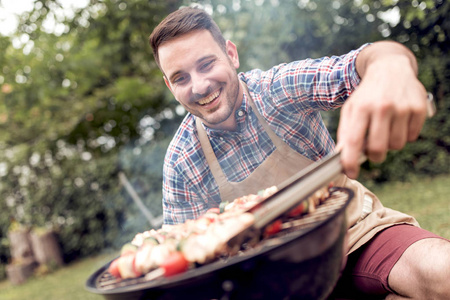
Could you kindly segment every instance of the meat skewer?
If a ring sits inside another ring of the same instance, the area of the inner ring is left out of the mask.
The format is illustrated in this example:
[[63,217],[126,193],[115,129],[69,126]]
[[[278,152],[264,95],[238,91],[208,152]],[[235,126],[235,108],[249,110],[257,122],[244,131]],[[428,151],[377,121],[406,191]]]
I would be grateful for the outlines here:
[[[221,255],[233,255],[238,249],[230,248],[227,243],[230,239],[253,224],[255,220],[253,214],[248,211],[276,191],[276,187],[271,187],[255,195],[250,195],[239,198],[231,203],[225,203],[219,208],[211,209],[197,220],[189,220],[182,224],[170,225],[165,225],[159,230],[152,230],[137,234],[132,242],[123,246],[120,256],[110,264],[109,271],[114,277],[122,279],[135,278],[145,275],[145,280],[152,280],[164,276],[171,276],[184,272],[196,264],[206,264],[216,259]],[[313,206],[319,205],[329,194],[327,189],[311,196],[309,200],[303,202],[289,213],[288,217],[292,218],[308,212]],[[267,237],[278,233],[282,228],[282,220],[277,220],[265,229],[263,236]]]

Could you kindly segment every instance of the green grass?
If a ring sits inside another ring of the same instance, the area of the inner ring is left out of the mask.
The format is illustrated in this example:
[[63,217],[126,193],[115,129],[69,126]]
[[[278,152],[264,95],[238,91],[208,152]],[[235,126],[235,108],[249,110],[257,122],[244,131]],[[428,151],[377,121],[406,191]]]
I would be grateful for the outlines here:
[[431,231],[450,240],[450,175],[444,175],[434,178],[427,178],[417,179],[412,182],[391,182],[387,184],[370,188],[379,198],[385,206],[411,215],[415,217],[424,229]]
[[[394,182],[370,188],[377,194],[385,206],[413,215],[418,220],[422,227],[450,239],[450,176],[441,176],[436,178],[418,179],[413,182],[403,183]],[[118,254],[114,253],[91,257],[66,266],[48,275],[32,278],[22,285],[18,286],[13,286],[7,281],[0,282],[0,300],[25,300],[29,299],[38,300],[100,300],[105,298],[86,291],[84,286],[87,279],[91,274]]]
[[87,291],[84,286],[87,279],[90,275],[117,255],[117,253],[114,254],[107,254],[91,257],[72,264],[67,265],[57,270],[50,274],[42,276],[36,276],[31,278],[24,284],[16,286],[11,285],[9,281],[0,282],[0,299],[3,300],[66,300],[101,300],[105,298]]

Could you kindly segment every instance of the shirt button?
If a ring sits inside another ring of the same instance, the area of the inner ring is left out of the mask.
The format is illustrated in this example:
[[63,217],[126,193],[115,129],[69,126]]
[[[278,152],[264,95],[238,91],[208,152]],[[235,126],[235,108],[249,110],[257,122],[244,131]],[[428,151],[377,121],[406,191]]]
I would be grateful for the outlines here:
[[225,139],[222,137],[218,138],[222,141]]
[[238,116],[241,117],[244,115],[244,111],[240,110],[238,112]]

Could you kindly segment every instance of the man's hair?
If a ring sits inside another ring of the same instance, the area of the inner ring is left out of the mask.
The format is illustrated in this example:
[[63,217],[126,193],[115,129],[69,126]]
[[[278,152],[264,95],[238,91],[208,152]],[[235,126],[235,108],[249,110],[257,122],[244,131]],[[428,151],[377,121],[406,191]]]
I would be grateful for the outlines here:
[[198,8],[184,7],[168,15],[153,31],[149,38],[149,42],[153,50],[154,57],[161,70],[158,52],[159,47],[164,43],[178,37],[196,30],[208,30],[221,49],[226,53],[226,42],[219,28],[212,18],[203,10]]

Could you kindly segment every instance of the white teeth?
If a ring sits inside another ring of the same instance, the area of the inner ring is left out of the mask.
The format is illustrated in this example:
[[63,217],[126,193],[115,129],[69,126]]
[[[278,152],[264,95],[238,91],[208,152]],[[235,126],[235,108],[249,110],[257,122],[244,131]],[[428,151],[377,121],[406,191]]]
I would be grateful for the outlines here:
[[218,97],[220,93],[219,91],[215,91],[217,92],[213,93],[207,97],[203,99],[198,102],[199,104],[204,105],[211,102],[212,101]]

